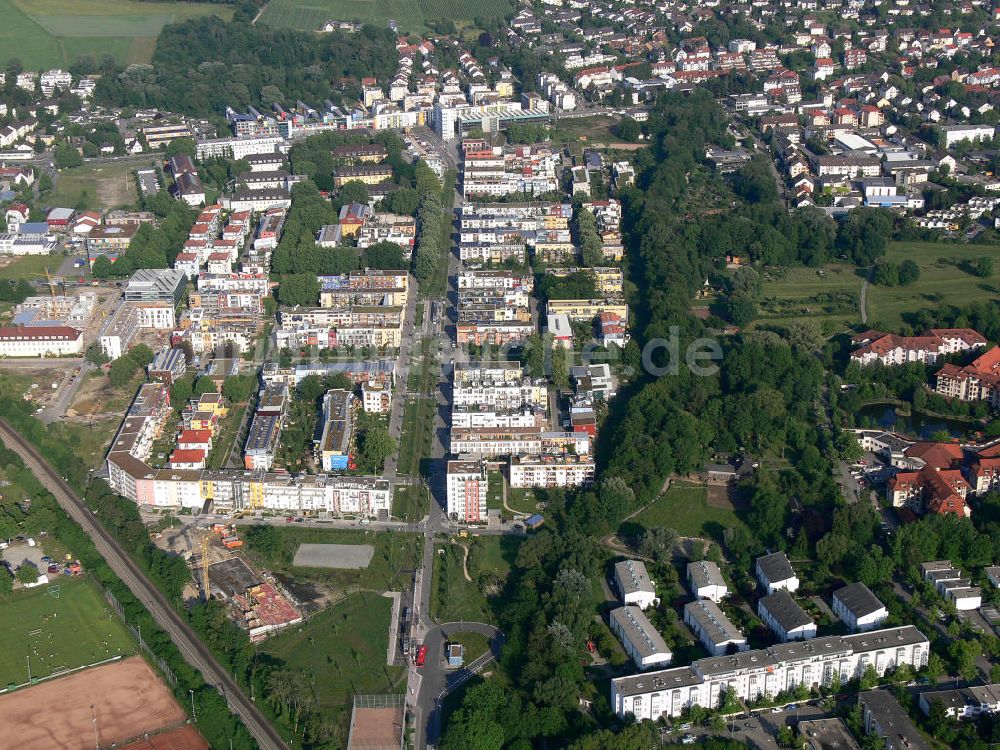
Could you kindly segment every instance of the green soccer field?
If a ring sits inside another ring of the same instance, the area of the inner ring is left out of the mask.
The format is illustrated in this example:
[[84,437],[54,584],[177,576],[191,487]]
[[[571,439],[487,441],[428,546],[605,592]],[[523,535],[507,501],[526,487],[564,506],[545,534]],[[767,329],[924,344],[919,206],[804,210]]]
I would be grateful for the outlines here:
[[458,0],[454,3],[443,0],[403,0],[399,2],[392,0],[271,0],[258,22],[274,26],[316,31],[328,20],[342,20],[357,21],[384,27],[390,19],[398,23],[401,31],[426,32],[425,20],[450,17],[453,21],[471,20],[477,17],[503,17],[512,14],[512,4],[507,0]]
[[54,582],[59,587],[59,597],[52,596],[47,585],[32,590],[15,592],[0,601],[0,685],[21,684],[27,682],[29,662],[32,678],[46,677],[60,671],[94,663],[120,655],[128,655],[134,652],[134,643],[121,621],[109,609],[100,595],[83,580],[61,577]]

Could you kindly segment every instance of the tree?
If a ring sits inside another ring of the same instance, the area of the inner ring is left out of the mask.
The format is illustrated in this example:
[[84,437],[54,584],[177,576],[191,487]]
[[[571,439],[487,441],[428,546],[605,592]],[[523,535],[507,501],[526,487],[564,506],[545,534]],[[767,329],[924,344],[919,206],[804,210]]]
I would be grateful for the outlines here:
[[622,140],[632,142],[637,141],[641,133],[641,126],[634,118],[625,116],[620,122],[617,129],[617,134]]
[[861,690],[870,690],[879,684],[879,676],[872,664],[867,664],[859,681],[859,686]]
[[735,294],[730,296],[727,302],[727,316],[732,323],[737,326],[742,328],[751,322],[757,317],[758,311],[756,302],[752,299],[744,295],[739,294]]
[[350,180],[340,187],[337,193],[337,198],[341,205],[356,203],[367,204],[369,197],[368,188],[367,184],[359,180]]
[[977,260],[975,268],[975,275],[984,278],[992,277],[994,268],[993,259],[989,256],[982,256]]
[[664,527],[653,527],[647,529],[643,535],[639,545],[639,551],[641,555],[660,561],[669,562],[671,552],[677,536],[675,530]]
[[421,197],[428,194],[436,193],[440,193],[442,188],[441,183],[437,176],[434,172],[422,158],[417,163],[414,169],[414,186],[417,193]]
[[131,360],[135,363],[137,367],[144,367],[153,361],[154,354],[148,345],[140,343],[131,347],[128,355]]
[[168,158],[179,155],[186,155],[193,159],[196,157],[196,143],[193,137],[176,138],[170,141],[165,148],[165,154]]
[[238,375],[228,376],[224,381],[222,388],[222,394],[230,403],[242,403],[248,401],[253,391],[255,384],[255,378],[249,375]]
[[115,388],[120,388],[128,384],[132,379],[136,371],[136,363],[127,355],[123,355],[111,363],[108,373],[110,385]]
[[873,279],[874,283],[884,286],[890,287],[899,285],[900,281],[899,274],[900,268],[897,264],[887,261],[881,261],[876,264]]
[[552,350],[552,382],[558,388],[562,389],[568,387],[569,381],[568,352],[564,346],[554,346]]
[[5,565],[0,567],[0,595],[11,593],[13,586],[13,579]]
[[278,291],[278,299],[281,304],[290,306],[301,305],[315,305],[319,297],[320,285],[315,274],[304,273],[282,275]]
[[405,259],[402,248],[394,242],[382,241],[364,249],[362,254],[365,267],[373,269],[386,270],[401,270],[408,268],[408,263]]
[[912,259],[907,259],[902,262],[899,267],[899,281],[900,285],[907,286],[919,280],[920,274],[919,266]]
[[188,402],[192,395],[193,377],[186,375],[173,381],[170,387],[170,399],[173,406],[178,409]]
[[284,550],[284,546],[280,532],[272,526],[262,525],[255,525],[246,529],[243,533],[244,538],[249,549],[271,563],[277,563],[281,561],[281,556]]
[[85,353],[85,360],[90,363],[97,366],[103,365],[110,361],[109,357],[105,354],[103,348],[96,342],[89,345]]
[[39,576],[38,569],[33,566],[29,561],[23,561],[16,571],[16,577],[17,581],[23,584],[32,584],[36,582]]
[[67,142],[63,142],[54,148],[54,160],[55,166],[59,169],[77,167],[83,165],[83,158],[74,146]]
[[359,459],[359,468],[373,472],[380,472],[386,460],[396,449],[396,441],[390,436],[386,427],[380,419],[370,418],[362,428],[359,442],[360,454]]
[[114,275],[115,270],[113,262],[106,255],[99,255],[95,260],[92,267],[92,274],[95,278],[102,279],[106,279]]
[[194,382],[192,388],[192,397],[199,397],[204,394],[216,393],[217,391],[216,385],[212,379],[206,376],[199,376]]

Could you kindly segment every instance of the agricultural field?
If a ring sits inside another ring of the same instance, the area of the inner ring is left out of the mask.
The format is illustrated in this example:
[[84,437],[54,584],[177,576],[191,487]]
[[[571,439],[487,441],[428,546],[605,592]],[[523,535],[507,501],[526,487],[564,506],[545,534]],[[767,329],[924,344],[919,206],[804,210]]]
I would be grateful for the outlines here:
[[376,694],[400,692],[405,684],[403,667],[385,665],[392,603],[390,599],[371,593],[352,597],[319,613],[307,621],[269,639],[258,650],[281,670],[301,676],[324,716],[346,736],[348,721],[353,694]]
[[117,208],[131,206],[137,202],[138,195],[134,177],[135,170],[153,165],[156,161],[150,158],[149,162],[99,163],[90,163],[77,167],[65,169],[59,173],[54,189],[43,198],[48,205],[74,208],[80,207],[89,210]]
[[124,626],[110,611],[97,591],[83,580],[60,577],[53,582],[58,584],[58,596],[53,596],[46,585],[30,590],[20,590],[4,596],[0,602],[0,633],[4,646],[0,654],[0,685],[26,683],[29,657],[32,678],[46,677],[55,673],[131,653],[133,643]]
[[[974,302],[997,298],[1000,293],[1000,263],[996,263],[1000,247],[985,245],[921,242],[893,242],[886,255],[886,260],[896,263],[909,259],[917,263],[920,269],[919,280],[909,286],[889,287],[870,284],[867,294],[868,321],[870,325],[880,325],[894,329],[909,322],[906,314],[916,312],[923,308],[936,308],[941,304],[964,305]],[[995,268],[992,277],[982,278],[973,274],[972,267],[978,258],[983,256],[993,257]]]
[[399,3],[388,0],[271,0],[258,22],[273,26],[316,31],[328,20],[347,20],[383,26],[390,20],[397,21],[401,31],[419,32],[428,30],[425,21],[429,19],[449,18],[457,22],[482,17],[501,17],[509,15],[513,12],[512,4],[506,0],[458,0],[457,4],[446,0],[405,0]]
[[0,31],[0,49],[15,50],[26,70],[43,70],[54,67],[66,68],[82,56],[90,55],[99,61],[104,54],[111,54],[120,63],[149,62],[155,49],[155,42],[163,26],[195,17],[218,15],[227,19],[232,18],[233,8],[219,5],[171,2],[143,2],[133,0],[0,0],[0,18],[5,19]]
[[758,323],[762,322],[779,324],[807,317],[834,333],[860,321],[859,298],[865,272],[847,264],[832,264],[821,268],[795,267],[784,269],[768,269],[764,272]]

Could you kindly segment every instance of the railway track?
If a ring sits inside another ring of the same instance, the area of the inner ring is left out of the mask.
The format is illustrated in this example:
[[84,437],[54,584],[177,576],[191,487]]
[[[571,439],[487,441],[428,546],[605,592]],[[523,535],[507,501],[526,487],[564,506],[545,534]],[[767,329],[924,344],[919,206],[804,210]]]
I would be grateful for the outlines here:
[[168,633],[186,661],[201,673],[205,681],[221,691],[233,713],[239,716],[262,750],[280,750],[289,746],[259,709],[245,694],[233,678],[219,663],[193,630],[174,609],[166,598],[104,527],[64,480],[31,443],[18,434],[5,420],[0,419],[0,440],[11,450],[15,451],[57,501],[62,509],[85,530],[106,562],[150,613],[159,626]]

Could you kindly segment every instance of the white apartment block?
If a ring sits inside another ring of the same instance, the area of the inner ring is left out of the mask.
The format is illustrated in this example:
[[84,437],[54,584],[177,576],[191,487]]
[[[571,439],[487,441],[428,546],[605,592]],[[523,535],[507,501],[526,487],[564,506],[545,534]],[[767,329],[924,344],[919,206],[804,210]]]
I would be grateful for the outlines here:
[[717,707],[724,692],[731,690],[742,700],[753,700],[762,696],[774,696],[802,685],[809,689],[829,686],[836,681],[843,682],[861,675],[870,664],[879,676],[905,663],[917,669],[926,665],[930,649],[928,639],[912,625],[860,634],[818,638],[729,655],[700,659],[688,666],[614,679],[611,684],[611,704],[616,715],[622,718],[631,713],[638,720],[656,720],[662,716],[677,717],[690,706]]
[[68,326],[15,326],[0,328],[0,357],[55,357],[81,354],[83,348],[83,339],[81,331]]
[[593,457],[568,454],[558,455],[530,455],[510,456],[509,473],[511,487],[516,488],[543,487],[575,487],[588,486],[593,483],[596,471],[596,466]]
[[758,614],[762,620],[782,642],[807,639],[816,637],[817,628],[815,623],[803,609],[799,606],[788,592],[784,590],[779,590],[774,593],[763,597],[758,602]]
[[788,559],[784,552],[777,552],[757,558],[755,563],[756,575],[761,584],[766,590],[769,595],[778,590],[785,590],[792,593],[797,590],[800,582],[796,576]]
[[638,669],[644,670],[668,665],[672,658],[672,654],[662,637],[656,630],[639,607],[627,605],[613,610],[609,614],[610,629],[620,640],[626,653],[632,660]]
[[688,562],[687,569],[687,578],[690,589],[693,595],[700,599],[707,599],[716,603],[720,602],[728,593],[728,588],[718,565],[714,562],[707,560]]
[[853,631],[862,632],[876,629],[884,623],[888,616],[887,609],[865,584],[857,582],[834,591],[832,598],[832,610],[837,617]]
[[746,638],[715,603],[706,599],[699,599],[684,605],[684,621],[706,649],[714,656],[724,655],[731,650],[743,651],[747,648]]
[[622,605],[634,606],[642,610],[656,605],[659,601],[656,592],[654,583],[650,578],[645,564],[638,560],[624,560],[616,563],[614,569],[614,582]]

